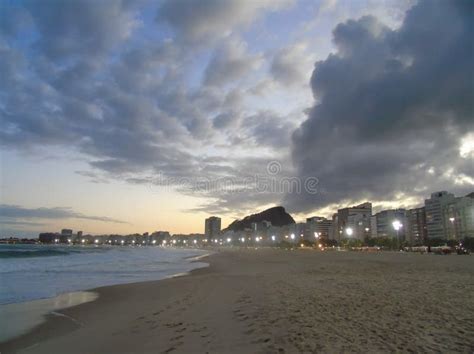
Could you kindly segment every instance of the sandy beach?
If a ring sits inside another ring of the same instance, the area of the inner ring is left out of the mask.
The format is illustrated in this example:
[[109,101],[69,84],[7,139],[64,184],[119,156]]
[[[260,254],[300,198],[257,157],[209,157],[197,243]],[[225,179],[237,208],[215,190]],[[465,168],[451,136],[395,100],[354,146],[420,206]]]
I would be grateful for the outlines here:
[[474,256],[445,256],[391,253],[319,252],[306,250],[290,251],[272,249],[220,250],[207,258],[210,267],[193,271],[190,275],[158,281],[113,286],[96,289],[99,295],[98,300],[60,311],[65,316],[50,316],[47,321],[26,335],[0,345],[0,353],[273,353],[326,352],[473,352],[474,345]]

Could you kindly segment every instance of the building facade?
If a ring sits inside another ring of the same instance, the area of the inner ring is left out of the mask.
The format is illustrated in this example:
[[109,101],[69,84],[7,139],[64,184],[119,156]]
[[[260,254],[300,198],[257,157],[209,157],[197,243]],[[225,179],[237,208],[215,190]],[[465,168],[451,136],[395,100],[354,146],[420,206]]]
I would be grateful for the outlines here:
[[213,216],[211,216],[205,220],[205,235],[206,239],[211,240],[216,238],[219,237],[221,229],[221,218]]
[[337,222],[337,228],[333,232],[333,236],[338,242],[346,238],[363,240],[371,236],[371,227],[372,205],[369,201],[359,205],[347,208],[339,209],[336,216],[333,217],[333,222]]
[[445,219],[447,215],[445,211],[448,206],[456,201],[456,199],[454,195],[445,191],[438,192],[432,193],[430,198],[425,200],[426,221],[427,233],[427,239],[446,239],[448,235],[448,225],[449,219]]
[[446,234],[445,238],[449,240],[461,240],[467,237],[474,237],[474,192],[462,197],[457,197],[453,202],[446,205],[443,209],[443,217],[446,229]]
[[332,227],[333,221],[327,219],[323,217],[314,216],[306,219],[306,226],[304,235],[305,239],[311,241],[315,241],[315,239],[329,239],[330,233],[332,231]]
[[[376,227],[376,233],[377,237],[381,237],[398,238],[400,241],[405,239],[407,225],[406,210],[404,209],[392,209],[390,210],[384,210],[376,214],[375,213]],[[399,222],[400,227],[398,231],[395,229],[393,224],[396,220]]]
[[406,240],[410,246],[415,246],[422,245],[426,243],[427,237],[426,214],[425,207],[420,207],[407,210]]

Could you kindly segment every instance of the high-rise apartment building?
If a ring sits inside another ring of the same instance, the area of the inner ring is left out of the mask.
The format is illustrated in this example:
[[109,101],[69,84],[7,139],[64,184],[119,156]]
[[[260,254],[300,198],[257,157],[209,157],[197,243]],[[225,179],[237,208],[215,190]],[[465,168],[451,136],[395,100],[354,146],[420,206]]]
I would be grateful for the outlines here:
[[427,236],[426,216],[425,207],[420,207],[407,210],[406,240],[409,244],[414,246],[418,245],[422,245],[426,242]]
[[220,233],[221,229],[221,218],[213,216],[211,216],[205,220],[205,237],[210,240],[218,237]]
[[335,231],[335,239],[339,241],[345,238],[350,238],[363,240],[366,238],[371,236],[371,226],[372,204],[368,202],[356,206],[340,209],[338,210],[336,219],[337,221],[337,229],[333,231],[333,235]]
[[427,233],[427,239],[433,239],[437,238],[439,239],[443,239],[447,238],[449,225],[448,224],[450,218],[446,219],[446,213],[444,212],[448,205],[453,204],[456,200],[454,195],[445,191],[438,192],[432,193],[430,198],[425,200],[426,221]]
[[[389,210],[385,210],[381,211],[375,215],[376,225],[376,231],[377,237],[382,237],[397,238],[401,240],[405,239],[407,225],[406,210],[404,209],[393,209]],[[395,229],[394,222],[398,221],[399,230]]]

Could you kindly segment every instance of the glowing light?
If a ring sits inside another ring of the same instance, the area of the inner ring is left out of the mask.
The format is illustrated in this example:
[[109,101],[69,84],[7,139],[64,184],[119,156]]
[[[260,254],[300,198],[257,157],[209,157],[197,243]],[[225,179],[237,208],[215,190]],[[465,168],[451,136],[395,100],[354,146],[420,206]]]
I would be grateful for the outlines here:
[[70,239],[68,239],[68,242],[71,243],[73,241]]
[[272,235],[271,237],[272,241],[275,241],[276,239],[275,235]]
[[197,244],[197,240],[192,241],[195,243],[193,244]]
[[319,238],[319,233],[318,232],[314,232],[314,235],[316,239]]
[[97,244],[99,243],[99,240],[97,239],[96,238],[94,242]]
[[260,241],[259,237],[256,237],[255,240],[257,242],[259,242]]
[[83,239],[82,238],[81,243],[85,243],[85,240]]
[[123,245],[124,244],[124,240],[121,240],[121,244]]
[[450,217],[449,219],[451,223],[452,221],[452,224],[455,220],[455,218],[454,217]]
[[393,228],[397,231],[399,231],[402,227],[403,226],[401,222],[398,220],[394,220],[392,223]]
[[156,244],[156,240],[154,240],[153,239],[152,244]]
[[366,233],[367,232],[370,230],[367,226],[365,229]]
[[292,235],[290,236],[293,241],[295,239],[295,235],[294,234],[290,234]]
[[229,243],[233,240],[231,238],[227,238],[227,242]]
[[352,236],[353,234],[353,229],[351,227],[347,227],[345,231],[348,236]]

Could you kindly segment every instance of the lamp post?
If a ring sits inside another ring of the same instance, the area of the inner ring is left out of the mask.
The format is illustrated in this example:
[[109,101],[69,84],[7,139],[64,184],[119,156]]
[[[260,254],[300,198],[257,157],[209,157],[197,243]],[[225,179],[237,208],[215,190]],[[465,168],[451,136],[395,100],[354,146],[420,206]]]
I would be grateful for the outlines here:
[[454,225],[455,219],[454,217],[450,217],[449,220],[450,220],[453,232],[453,236],[455,240],[456,239],[455,224]]
[[397,238],[398,248],[400,249],[401,242],[400,241],[399,235],[399,231],[402,227],[403,226],[401,222],[398,220],[394,220],[392,224],[392,225],[395,230],[397,234]]

